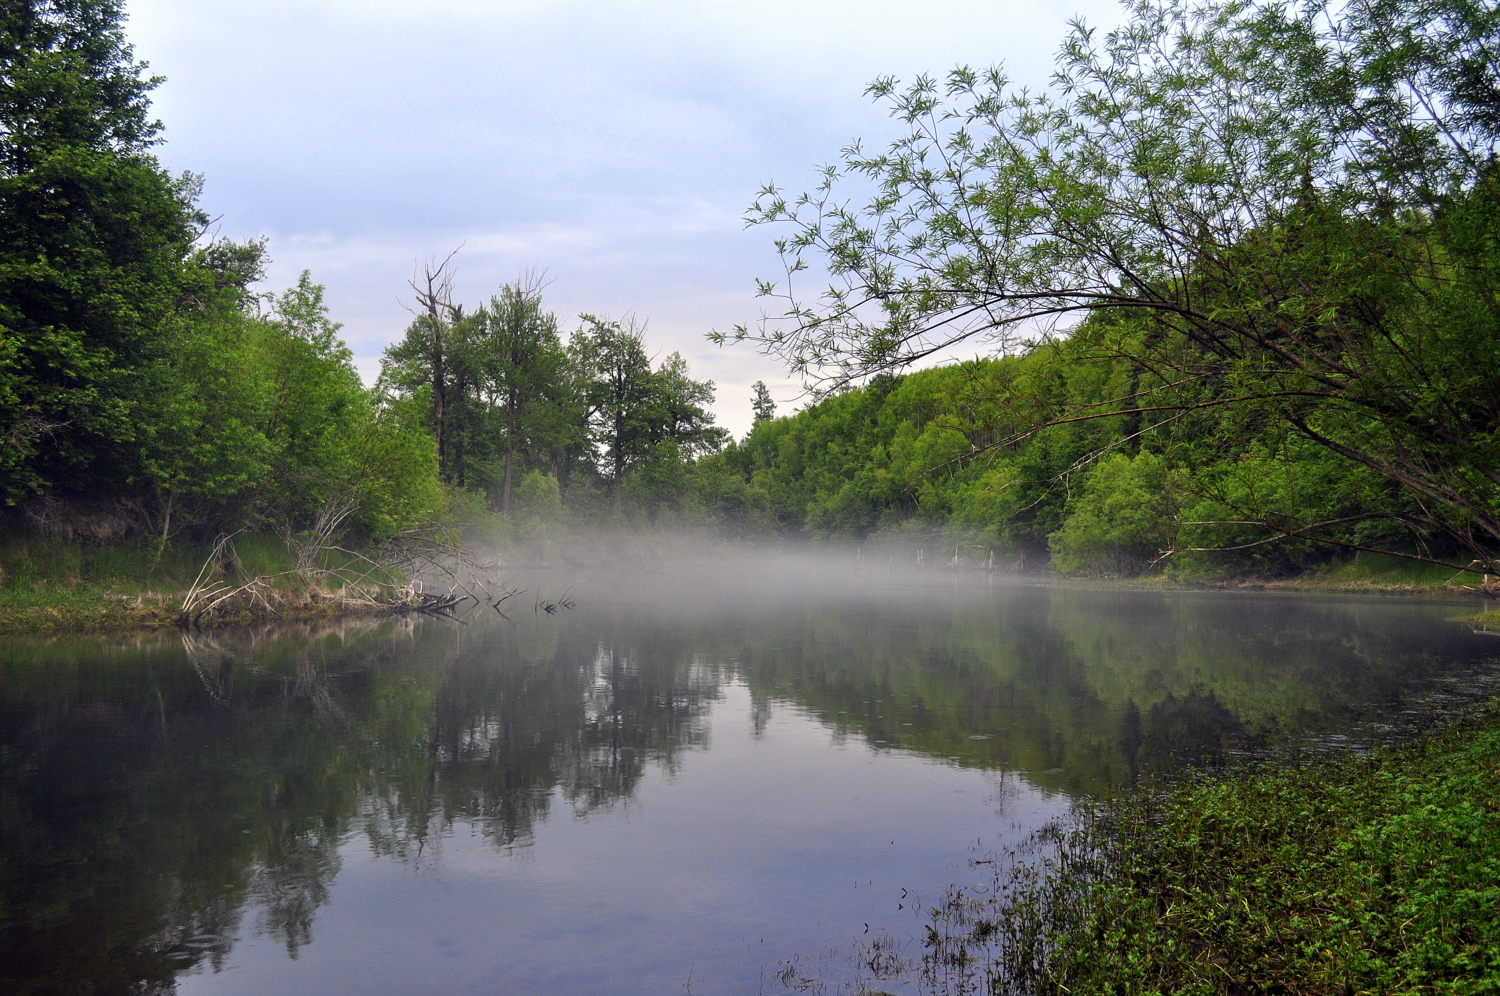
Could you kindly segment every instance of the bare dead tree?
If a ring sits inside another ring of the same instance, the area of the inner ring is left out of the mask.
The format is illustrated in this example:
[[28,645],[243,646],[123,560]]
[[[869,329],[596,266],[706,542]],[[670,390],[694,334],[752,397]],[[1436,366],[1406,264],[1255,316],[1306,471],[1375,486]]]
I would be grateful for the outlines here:
[[415,272],[408,283],[415,294],[416,308],[410,310],[428,326],[430,357],[429,361],[433,398],[433,412],[434,432],[440,470],[445,472],[448,465],[445,432],[444,433],[447,386],[447,352],[446,334],[452,326],[463,319],[463,306],[452,302],[453,270],[449,267],[460,247],[452,250],[440,261],[430,260],[423,264],[419,273]]
[[325,500],[308,531],[301,535],[292,531],[290,526],[283,526],[282,533],[283,539],[294,560],[295,570],[304,574],[317,568],[319,556],[339,541],[343,534],[345,523],[361,509],[361,502],[356,488],[351,487],[334,493]]

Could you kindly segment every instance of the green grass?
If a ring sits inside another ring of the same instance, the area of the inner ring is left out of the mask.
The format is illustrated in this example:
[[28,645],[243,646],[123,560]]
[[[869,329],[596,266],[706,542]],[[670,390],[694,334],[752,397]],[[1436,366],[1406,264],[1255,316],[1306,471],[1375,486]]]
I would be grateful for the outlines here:
[[[168,543],[158,559],[156,542],[129,541],[105,546],[33,536],[15,537],[0,545],[0,599],[13,600],[35,590],[65,591],[82,585],[92,589],[109,589],[125,595],[163,588],[182,589],[190,585],[212,550],[212,543]],[[276,537],[248,535],[236,538],[235,545],[242,564],[250,573],[269,574],[287,570],[292,565],[283,545]]]
[[978,901],[972,893],[957,894],[935,912],[925,961],[929,976],[956,992],[955,977],[987,982],[990,992],[1094,994],[1391,993],[1500,993],[1500,711],[1493,706],[1442,734],[1331,763],[1281,769],[1266,767],[1180,785],[1170,795],[1142,792],[1097,807],[1073,830],[1045,840],[1046,860],[1013,877],[997,877],[996,891]]
[[[212,543],[170,543],[158,554],[156,542],[130,541],[104,545],[81,543],[25,534],[0,539],[0,633],[92,631],[173,624],[183,593],[189,588],[212,551]],[[282,540],[274,536],[246,534],[235,537],[235,547],[242,570],[250,576],[280,574],[293,566]],[[300,581],[286,578],[283,587],[294,588]]]
[[[1341,561],[1317,566],[1295,575],[1271,577],[1246,573],[1226,564],[1195,565],[1191,570],[1167,570],[1123,579],[1131,584],[1166,587],[1181,585],[1238,588],[1304,590],[1328,590],[1422,595],[1463,596],[1480,593],[1485,583],[1485,575],[1383,554],[1363,554]],[[1492,575],[1489,581],[1493,587],[1497,579]]]
[[1472,572],[1456,572],[1451,568],[1385,555],[1364,554],[1341,563],[1309,571],[1304,577],[1308,580],[1333,585],[1372,585],[1392,588],[1453,590],[1462,587],[1476,588],[1484,582],[1483,575]]

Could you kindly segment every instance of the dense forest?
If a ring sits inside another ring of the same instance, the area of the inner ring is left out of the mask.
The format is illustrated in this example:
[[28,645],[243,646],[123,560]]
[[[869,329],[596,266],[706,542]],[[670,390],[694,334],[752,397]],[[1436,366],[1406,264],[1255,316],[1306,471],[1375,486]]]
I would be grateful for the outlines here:
[[452,298],[450,259],[427,267],[411,281],[414,320],[388,352],[377,384],[365,386],[310,273],[284,292],[262,291],[267,242],[217,239],[197,201],[202,179],[169,174],[152,154],[163,127],[151,118],[148,94],[161,80],[147,76],[123,36],[121,4],[112,0],[39,0],[8,5],[0,18],[5,74],[0,96],[0,487],[9,527],[92,543],[153,539],[160,547],[247,528],[284,536],[375,543],[429,523],[482,526],[504,540],[514,503],[554,518],[564,490],[574,515],[608,523],[632,513],[679,486],[687,463],[721,446],[724,434],[711,423],[712,383],[695,381],[678,353],[653,362],[640,323],[585,314],[570,335],[541,304],[542,281],[524,278],[470,311]]
[[[473,307],[454,299],[452,255],[413,274],[410,326],[386,351],[377,383],[363,385],[311,274],[283,292],[262,291],[268,244],[219,240],[198,203],[201,178],[168,173],[152,153],[162,134],[147,100],[155,85],[125,40],[118,0],[26,0],[0,14],[0,435],[0,492],[5,528],[90,543],[172,544],[247,529],[298,542],[377,544],[436,523],[533,555],[595,530],[702,530],[734,539],[835,540],[982,549],[986,558],[1079,574],[1289,574],[1348,554],[1385,553],[1494,572],[1500,525],[1500,219],[1494,149],[1500,130],[1500,13],[1468,0],[1357,3],[1335,17],[1318,8],[1138,3],[1107,38],[1079,28],[1063,45],[1056,93],[1016,90],[998,69],[870,87],[909,132],[877,155],[851,146],[820,188],[796,198],[768,187],[750,220],[779,227],[788,280],[759,285],[785,312],[718,338],[758,346],[807,378],[806,407],[781,418],[764,385],[755,385],[753,430],[741,441],[713,424],[714,384],[694,379],[680,353],[657,359],[634,317],[559,317],[545,308],[545,279],[525,274]],[[909,372],[973,336],[980,359]],[[814,300],[793,295],[791,276],[812,268],[831,281]]]
[[213,531],[251,523],[295,532],[333,503],[350,507],[349,526],[372,538],[403,529],[441,504],[431,447],[416,408],[380,398],[362,385],[315,284],[307,278],[280,294],[256,292],[265,264],[264,242],[234,243],[211,238],[208,217],[196,206],[200,178],[170,175],[152,154],[162,127],[151,118],[147,96],[159,80],[144,76],[122,34],[118,2],[9,3],[0,19],[5,77],[0,96],[0,368],[0,493],[14,521],[69,537],[108,542],[146,533],[165,543],[186,531]]
[[[1180,422],[1158,427],[1140,410],[1070,423],[999,445],[1013,416],[1004,403],[1018,391],[1035,392],[1061,406],[1106,405],[1142,373],[1125,359],[1102,357],[1091,350],[1088,335],[1080,334],[1013,359],[985,360],[892,376],[825,400],[790,418],[768,420],[697,468],[703,504],[726,527],[748,534],[764,531],[823,538],[872,539],[935,550],[973,543],[1007,559],[1077,574],[1132,575],[1156,565],[1192,575],[1228,572],[1279,575],[1327,562],[1339,548],[1303,537],[1256,545],[1264,530],[1255,523],[1225,524],[1233,510],[1251,502],[1291,505],[1310,517],[1350,519],[1340,536],[1360,545],[1398,545],[1405,539],[1375,513],[1403,500],[1399,489],[1353,463],[1286,433],[1261,432],[1235,445],[1184,429]],[[1183,549],[1242,545],[1244,550],[1203,553]],[[965,559],[985,554],[964,550]]]
[[1064,41],[1051,87],[1016,86],[999,67],[871,84],[904,132],[882,150],[851,143],[810,192],[763,189],[750,220],[776,227],[786,275],[760,284],[771,316],[719,338],[758,345],[831,394],[866,382],[865,399],[827,408],[859,419],[854,410],[885,395],[887,376],[966,343],[1007,359],[960,374],[915,378],[881,432],[844,433],[843,483],[809,481],[806,522],[834,530],[865,527],[901,508],[980,527],[1051,556],[1065,570],[1135,571],[1144,563],[1286,566],[1305,562],[1310,544],[1345,553],[1383,552],[1496,574],[1500,529],[1500,204],[1496,166],[1500,127],[1500,7],[1471,0],[1361,0],[1344,6],[1136,1],[1122,26],[1106,35],[1076,24]]

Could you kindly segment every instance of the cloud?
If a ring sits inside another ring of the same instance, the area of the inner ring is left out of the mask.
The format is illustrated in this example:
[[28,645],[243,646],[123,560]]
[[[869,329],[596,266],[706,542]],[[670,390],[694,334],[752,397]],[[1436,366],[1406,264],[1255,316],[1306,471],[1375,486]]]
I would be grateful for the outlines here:
[[752,278],[779,273],[769,231],[745,231],[740,215],[764,181],[800,189],[856,135],[878,145],[897,131],[884,112],[861,95],[866,82],[880,74],[941,73],[956,63],[1006,63],[1015,78],[1041,85],[1069,17],[1081,12],[1106,25],[1118,19],[1113,3],[969,2],[738,0],[731,2],[534,2],[530,0],[432,0],[422,3],[264,0],[251,4],[132,0],[128,33],[140,56],[168,78],[155,97],[166,127],[165,163],[207,175],[205,202],[226,236],[270,235],[274,283],[285,284],[306,267],[321,281],[366,375],[409,319],[400,304],[414,262],[461,244],[459,290],[473,302],[530,267],[544,268],[556,279],[548,296],[560,315],[584,310],[647,315],[662,347],[682,351],[697,371],[722,382],[720,419],[739,432],[749,427],[748,384],[761,378],[793,391],[776,364],[744,350],[720,351],[704,343],[702,333],[757,317]]

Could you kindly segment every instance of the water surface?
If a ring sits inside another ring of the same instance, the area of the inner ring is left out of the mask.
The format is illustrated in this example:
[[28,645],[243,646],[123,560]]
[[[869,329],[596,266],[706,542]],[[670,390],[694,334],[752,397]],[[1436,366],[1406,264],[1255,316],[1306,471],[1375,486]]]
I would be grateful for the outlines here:
[[541,611],[576,575],[519,575],[509,620],[482,606],[463,620],[389,620],[208,635],[10,642],[0,653],[0,978],[6,992],[379,994],[779,992],[784,969],[835,979],[870,937],[915,938],[923,899],[973,875],[971,855],[1016,840],[1088,792],[1285,745],[1327,747],[1380,737],[1448,702],[1483,693],[1500,673],[1500,641],[1449,620],[1465,605],[1411,600],[1039,587],[974,575],[912,575],[748,561],[729,567],[590,578],[573,589],[574,610]]

